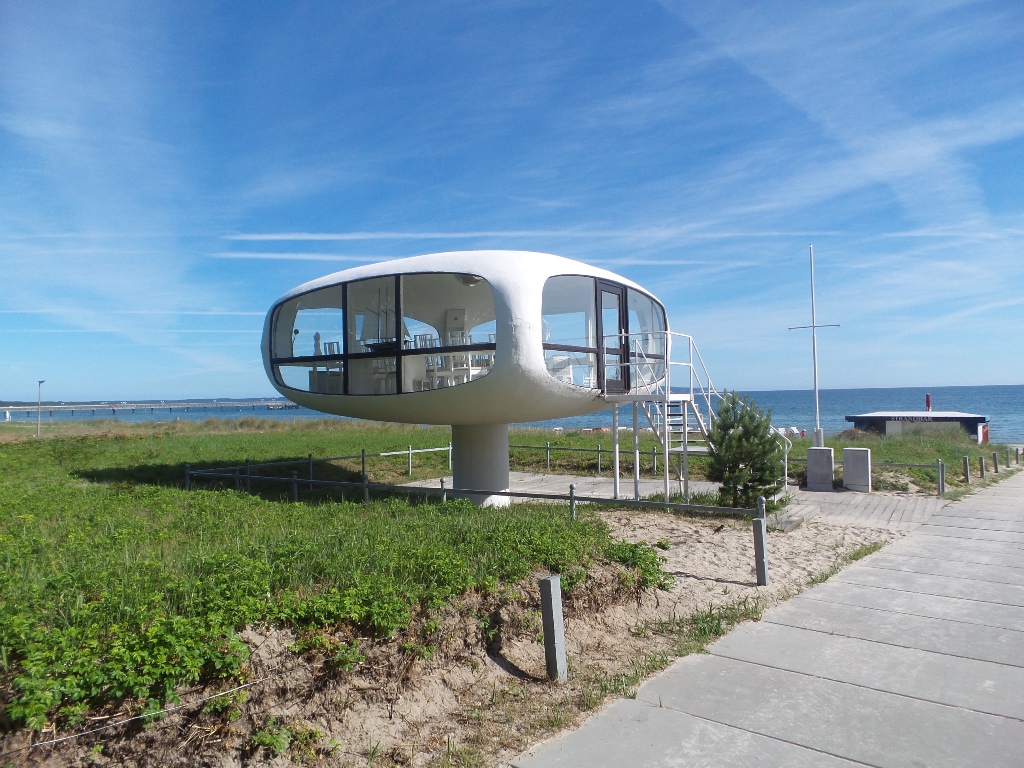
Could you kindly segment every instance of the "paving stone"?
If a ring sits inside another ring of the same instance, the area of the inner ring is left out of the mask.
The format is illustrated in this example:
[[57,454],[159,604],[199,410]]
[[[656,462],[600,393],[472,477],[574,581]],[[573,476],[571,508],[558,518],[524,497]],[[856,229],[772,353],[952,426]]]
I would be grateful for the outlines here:
[[788,671],[710,655],[687,657],[639,689],[638,699],[724,724],[800,744],[825,753],[885,768],[924,766],[931,768],[962,768],[966,765],[1020,767],[1020,749],[1024,741],[1024,724],[1018,720],[976,712]]
[[709,652],[719,656],[823,678],[995,715],[1024,719],[1024,668],[954,656],[913,647],[903,647],[776,624],[771,621],[743,625],[711,646]]
[[633,768],[745,768],[758,765],[783,766],[790,768],[851,768],[857,764],[781,740],[771,738],[644,702],[626,699],[617,701],[596,717],[601,720],[599,728],[588,728],[570,733],[532,750],[512,763],[518,768],[620,768],[626,766]]
[[879,608],[870,608],[849,604],[805,599],[801,596],[783,604],[765,614],[763,621],[910,648],[914,648],[1024,668],[1024,630],[1020,632],[959,621],[921,616]]
[[875,568],[866,563],[863,567],[849,569],[832,578],[840,583],[852,583],[868,586],[882,587],[892,590],[958,598],[1024,607],[1024,587],[1016,585],[967,580],[944,576],[896,571]]

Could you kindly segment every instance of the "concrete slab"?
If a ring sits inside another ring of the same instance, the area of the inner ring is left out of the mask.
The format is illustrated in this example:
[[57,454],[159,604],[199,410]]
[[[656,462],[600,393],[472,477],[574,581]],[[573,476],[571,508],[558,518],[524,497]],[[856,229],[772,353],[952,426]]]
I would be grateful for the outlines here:
[[1024,533],[972,529],[968,528],[934,525],[929,521],[921,524],[921,531],[930,535],[999,542],[1016,545],[1024,550]]
[[708,652],[718,656],[856,685],[994,715],[1024,719],[1024,668],[1000,664],[819,632],[766,622],[743,625],[712,645]]
[[923,594],[836,581],[832,579],[827,584],[816,587],[802,594],[800,599],[812,599],[886,610],[919,616],[952,620],[992,627],[1024,631],[1024,608],[958,598]]
[[945,560],[941,558],[912,556],[905,553],[883,553],[870,560],[870,567],[899,571],[955,577],[1024,586],[1024,569],[997,565],[985,565],[969,562]]
[[913,537],[888,546],[884,553],[940,559],[953,562],[964,562],[988,565],[997,565],[1024,570],[1024,554],[1017,552],[1010,553],[986,551],[978,548],[967,548],[960,546],[957,540],[950,539],[940,540],[934,538],[926,540],[921,537]]
[[641,688],[637,698],[720,723],[807,746],[828,754],[884,768],[927,766],[931,768],[961,768],[965,765],[1020,767],[1020,749],[1024,741],[1024,723],[1017,720],[985,714],[801,674],[710,655],[687,657]]
[[745,768],[757,765],[786,766],[792,768],[853,768],[854,763],[789,743],[647,703],[633,700],[619,700],[591,720],[585,728],[533,748],[513,763],[516,768],[593,768],[597,767],[676,768],[686,767]]
[[959,548],[976,551],[1005,553],[1024,557],[1024,551],[1019,545],[1002,542],[960,538],[943,535],[932,535],[920,528],[915,539],[919,541],[925,541],[947,545],[952,543]]
[[1024,515],[1019,508],[1003,508],[999,509],[991,508],[972,508],[960,507],[954,504],[949,504],[941,510],[941,514],[946,517],[998,521],[1002,520],[1009,521],[1019,521]]
[[963,516],[949,516],[941,515],[932,515],[929,521],[929,525],[959,528],[969,528],[973,530],[982,530],[1005,531],[1020,533],[1024,533],[1024,522],[1008,520],[994,520]]
[[1016,631],[957,621],[920,616],[882,609],[796,598],[766,613],[762,621],[909,648],[913,648],[1024,668],[1024,631]]
[[896,571],[874,568],[869,563],[863,566],[845,571],[832,578],[842,583],[853,583],[865,586],[874,586],[921,594],[954,597],[1006,605],[1024,607],[1024,586],[1001,584],[935,575]]

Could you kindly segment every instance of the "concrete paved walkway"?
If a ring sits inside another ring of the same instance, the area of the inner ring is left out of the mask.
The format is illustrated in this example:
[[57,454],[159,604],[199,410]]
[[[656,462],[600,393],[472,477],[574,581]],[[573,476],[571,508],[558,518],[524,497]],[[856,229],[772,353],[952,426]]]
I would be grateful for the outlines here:
[[552,768],[556,766],[875,766],[902,767],[1024,766],[1024,472],[940,510],[904,539],[764,614],[762,622],[745,624],[711,646],[708,654],[686,657],[642,687],[635,700],[620,699],[576,731],[534,749],[513,763],[520,768]]

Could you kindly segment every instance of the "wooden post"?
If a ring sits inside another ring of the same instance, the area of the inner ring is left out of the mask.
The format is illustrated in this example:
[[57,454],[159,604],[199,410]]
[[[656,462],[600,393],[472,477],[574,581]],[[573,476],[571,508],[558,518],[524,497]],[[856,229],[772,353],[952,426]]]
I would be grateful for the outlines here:
[[993,472],[998,474],[1000,470],[999,469],[998,456],[997,452],[992,452],[993,466]]
[[966,484],[970,485],[971,483],[970,461],[968,456],[963,456],[963,469],[964,479]]
[[983,481],[986,477],[986,471],[985,460],[984,456],[979,456],[979,476]]

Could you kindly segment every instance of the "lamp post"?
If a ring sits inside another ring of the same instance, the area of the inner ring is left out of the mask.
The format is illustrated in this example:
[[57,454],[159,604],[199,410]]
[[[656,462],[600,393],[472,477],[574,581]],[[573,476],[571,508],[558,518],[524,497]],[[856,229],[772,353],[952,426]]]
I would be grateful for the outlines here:
[[37,431],[36,436],[38,439],[41,435],[41,390],[42,386],[45,382],[45,380],[38,380],[38,390],[37,413]]

